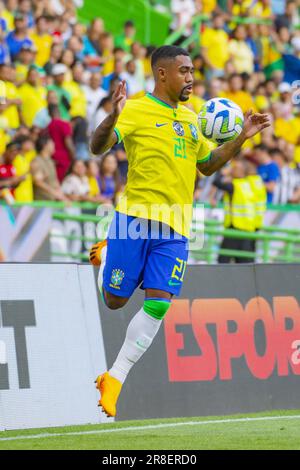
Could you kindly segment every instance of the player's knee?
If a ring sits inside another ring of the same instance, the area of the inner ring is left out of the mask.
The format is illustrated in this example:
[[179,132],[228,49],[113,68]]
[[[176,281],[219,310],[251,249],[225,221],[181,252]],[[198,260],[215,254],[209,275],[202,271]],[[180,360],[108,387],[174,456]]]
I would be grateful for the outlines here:
[[162,320],[171,306],[171,301],[170,299],[160,298],[146,298],[144,302],[144,311],[149,315],[158,320]]
[[109,309],[114,310],[121,308],[127,303],[128,299],[115,296],[107,292],[104,293],[105,303]]

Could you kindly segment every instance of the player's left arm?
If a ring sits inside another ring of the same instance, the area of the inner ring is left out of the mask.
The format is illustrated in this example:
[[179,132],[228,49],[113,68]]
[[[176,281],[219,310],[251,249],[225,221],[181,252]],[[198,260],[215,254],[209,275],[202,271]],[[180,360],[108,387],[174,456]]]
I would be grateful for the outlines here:
[[233,158],[239,153],[244,142],[271,125],[269,114],[260,114],[258,113],[252,114],[252,111],[248,111],[245,116],[244,126],[240,135],[234,140],[226,143],[213,150],[212,151],[209,159],[203,162],[197,162],[197,169],[204,175],[208,176],[214,173],[224,166],[227,162]]

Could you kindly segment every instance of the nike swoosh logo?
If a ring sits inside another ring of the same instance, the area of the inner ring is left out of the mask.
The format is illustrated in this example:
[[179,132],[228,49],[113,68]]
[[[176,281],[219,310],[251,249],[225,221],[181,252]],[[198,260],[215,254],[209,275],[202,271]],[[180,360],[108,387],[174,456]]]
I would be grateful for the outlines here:
[[170,279],[168,283],[170,287],[171,286],[177,286],[181,285],[181,283],[175,282],[174,282],[171,280]]
[[156,127],[161,127],[166,125],[169,123],[161,123],[163,124],[156,123]]

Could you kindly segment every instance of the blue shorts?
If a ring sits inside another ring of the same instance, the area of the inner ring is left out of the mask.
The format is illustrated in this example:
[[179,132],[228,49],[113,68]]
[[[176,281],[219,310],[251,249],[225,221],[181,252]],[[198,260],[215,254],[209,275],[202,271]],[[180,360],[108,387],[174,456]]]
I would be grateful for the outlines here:
[[179,295],[186,267],[188,255],[188,239],[174,231],[168,226],[162,223],[130,216],[116,212],[108,233],[108,244],[106,262],[103,275],[103,286],[105,290],[115,295],[128,298],[132,295],[135,289],[139,286],[143,289],[158,289],[175,295]]

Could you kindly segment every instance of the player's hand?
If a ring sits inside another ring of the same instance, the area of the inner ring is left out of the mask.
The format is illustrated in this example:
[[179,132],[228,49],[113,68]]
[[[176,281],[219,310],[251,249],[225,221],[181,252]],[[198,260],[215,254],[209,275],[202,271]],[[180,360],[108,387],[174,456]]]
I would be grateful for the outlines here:
[[257,113],[253,114],[252,109],[245,114],[244,125],[242,133],[244,135],[245,139],[248,139],[252,137],[263,130],[264,129],[270,126],[271,124],[270,116],[267,114],[263,114]]
[[113,114],[117,117],[120,115],[125,105],[127,96],[126,93],[126,83],[123,79],[123,82],[122,80],[113,94],[112,98]]

